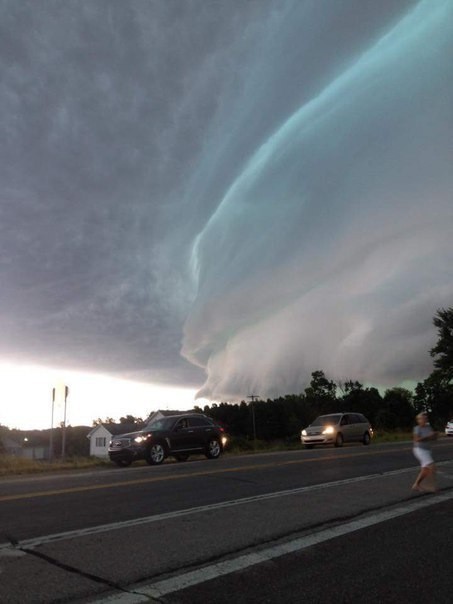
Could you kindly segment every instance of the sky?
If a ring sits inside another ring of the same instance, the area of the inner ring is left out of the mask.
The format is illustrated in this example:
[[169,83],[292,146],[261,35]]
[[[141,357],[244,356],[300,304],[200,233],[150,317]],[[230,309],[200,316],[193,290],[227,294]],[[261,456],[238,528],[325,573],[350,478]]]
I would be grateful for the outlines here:
[[384,388],[423,380],[433,370],[429,351],[437,339],[432,319],[438,309],[453,305],[453,138],[453,0],[214,0],[81,0],[77,2],[0,0],[0,424],[25,429],[50,427],[52,387],[63,382],[70,387],[66,418],[71,425],[91,424],[94,418],[146,415],[155,409],[185,409],[212,401],[239,401],[254,393],[264,398],[303,392],[313,371],[321,369],[334,381],[354,380]]

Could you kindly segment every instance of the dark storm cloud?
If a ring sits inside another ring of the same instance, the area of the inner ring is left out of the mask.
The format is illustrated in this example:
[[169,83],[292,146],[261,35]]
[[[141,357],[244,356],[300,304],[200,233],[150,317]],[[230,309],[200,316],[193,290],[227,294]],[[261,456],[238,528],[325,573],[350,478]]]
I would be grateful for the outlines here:
[[322,368],[344,377],[385,383],[417,378],[428,369],[432,313],[451,300],[451,190],[448,127],[451,103],[449,63],[452,5],[449,1],[328,2],[259,0],[230,2],[174,1],[11,2],[0,2],[0,279],[0,355],[4,358],[89,369],[184,385],[207,383],[202,392],[211,397],[242,396],[256,387],[262,395],[300,390],[311,370]]

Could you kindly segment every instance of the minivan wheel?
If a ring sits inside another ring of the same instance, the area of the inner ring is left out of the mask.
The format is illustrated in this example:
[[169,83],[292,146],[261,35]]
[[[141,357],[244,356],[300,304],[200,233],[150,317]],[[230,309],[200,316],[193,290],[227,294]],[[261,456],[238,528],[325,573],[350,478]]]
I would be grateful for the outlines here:
[[208,443],[206,451],[206,457],[209,459],[215,459],[219,457],[221,452],[221,448],[220,443],[217,439],[211,439]]
[[364,445],[369,445],[370,443],[370,436],[368,432],[366,432],[363,437],[362,441]]
[[146,458],[145,456],[146,462],[150,465],[159,465],[164,461],[165,457],[165,450],[162,444],[156,443],[150,446],[146,453]]
[[338,433],[335,440],[334,446],[337,447],[342,447],[343,445],[344,440],[342,434]]

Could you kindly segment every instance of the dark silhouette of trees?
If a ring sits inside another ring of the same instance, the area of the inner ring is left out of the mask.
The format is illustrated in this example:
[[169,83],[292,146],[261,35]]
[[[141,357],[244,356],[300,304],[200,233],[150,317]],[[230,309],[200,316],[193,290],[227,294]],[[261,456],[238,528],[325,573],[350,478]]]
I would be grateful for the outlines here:
[[431,356],[434,357],[434,372],[438,378],[446,384],[451,384],[453,380],[453,307],[446,309],[439,309],[433,319],[434,324],[438,330],[438,342],[430,351]]
[[446,309],[439,309],[433,319],[433,323],[438,330],[438,342],[430,351],[433,360],[434,370],[424,381],[417,384],[414,396],[414,404],[416,411],[425,410],[430,413],[431,422],[440,430],[448,419],[453,418],[453,307]]
[[364,388],[361,382],[349,380],[343,385],[342,389],[344,393],[342,397],[342,410],[363,413],[375,427],[380,423],[379,414],[382,408],[383,401],[379,392],[375,387],[368,388]]

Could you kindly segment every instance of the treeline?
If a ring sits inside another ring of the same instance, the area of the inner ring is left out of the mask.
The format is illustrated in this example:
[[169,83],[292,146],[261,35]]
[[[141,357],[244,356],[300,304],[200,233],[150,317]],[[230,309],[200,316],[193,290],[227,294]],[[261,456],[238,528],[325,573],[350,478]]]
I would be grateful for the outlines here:
[[414,424],[414,417],[420,410],[429,410],[431,422],[439,429],[443,429],[446,421],[453,415],[453,394],[452,387],[447,388],[438,383],[428,380],[418,385],[414,393],[407,389],[398,387],[387,389],[383,395],[374,387],[368,388],[356,381],[337,384],[326,377],[322,370],[312,373],[310,385],[300,395],[288,395],[272,400],[243,401],[237,404],[225,403],[215,404],[196,409],[203,412],[224,425],[232,436],[254,438],[261,440],[288,439],[298,435],[302,427],[305,427],[319,415],[345,411],[359,412],[365,414],[375,430],[410,430]]
[[[10,439],[19,445],[29,448],[47,448],[52,440],[53,456],[56,458],[60,457],[63,446],[63,432],[61,427],[55,427],[52,432],[52,439],[50,429],[38,430],[27,430],[11,429],[4,426],[0,425],[0,454],[6,453],[5,443]],[[76,456],[89,457],[89,442],[87,435],[91,429],[89,426],[74,426],[68,425],[65,430],[65,453],[66,457],[72,457]]]

